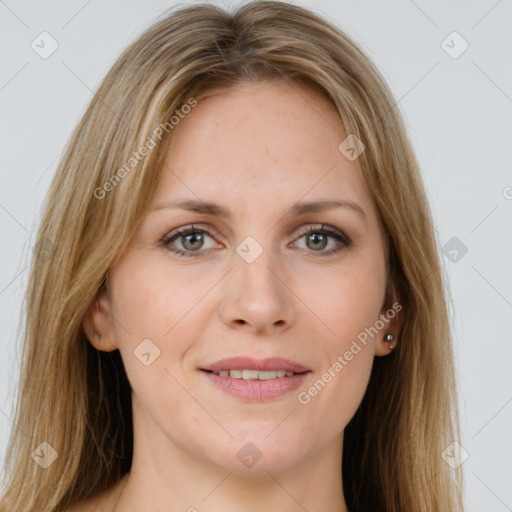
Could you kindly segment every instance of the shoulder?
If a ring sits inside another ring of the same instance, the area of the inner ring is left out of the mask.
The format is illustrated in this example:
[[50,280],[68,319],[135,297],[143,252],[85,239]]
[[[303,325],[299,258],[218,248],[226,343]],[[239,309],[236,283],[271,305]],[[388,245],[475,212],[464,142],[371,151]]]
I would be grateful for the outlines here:
[[122,479],[117,482],[114,486],[92,497],[86,499],[74,504],[63,511],[64,512],[110,512],[115,509],[115,505],[119,497],[120,492],[124,486],[128,475],[125,475]]
[[64,512],[110,512],[113,510],[113,506],[111,506],[107,500],[97,499],[87,499],[80,502],[76,503],[63,511]]
[[79,502],[64,510],[64,512],[93,512],[95,507],[97,511],[98,510],[96,506],[91,502],[88,500],[84,500],[86,501]]
[[103,512],[110,512],[111,509],[104,506],[106,505],[105,500],[95,498],[97,499],[87,499],[80,502],[76,503],[70,507],[64,510],[64,512],[97,512],[101,510]]

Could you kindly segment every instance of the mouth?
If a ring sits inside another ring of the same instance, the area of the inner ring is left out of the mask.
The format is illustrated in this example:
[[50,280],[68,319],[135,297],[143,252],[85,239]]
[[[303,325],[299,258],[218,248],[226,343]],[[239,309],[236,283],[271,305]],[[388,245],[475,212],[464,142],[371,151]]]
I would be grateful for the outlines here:
[[200,369],[219,389],[239,398],[249,401],[265,401],[280,397],[299,387],[311,370],[297,362],[281,358],[268,358],[259,360],[248,357],[236,357],[221,360],[209,366]]
[[[241,356],[224,358],[208,366],[201,368],[202,370],[209,371],[216,373],[222,372],[241,371],[252,372],[256,371],[261,373],[268,372],[280,372],[280,377],[284,377],[288,373],[298,374],[310,371],[309,368],[295,361],[279,357],[270,357],[262,359],[256,359],[251,357]],[[244,378],[238,376],[235,372],[234,378]],[[281,375],[284,370],[285,374]],[[252,379],[257,378],[253,376]]]
[[252,380],[269,380],[277,378],[291,377],[297,374],[291,371],[281,370],[274,370],[262,371],[247,369],[232,369],[230,370],[221,370],[217,372],[212,371],[211,373],[221,376],[227,376],[231,378],[237,379]]

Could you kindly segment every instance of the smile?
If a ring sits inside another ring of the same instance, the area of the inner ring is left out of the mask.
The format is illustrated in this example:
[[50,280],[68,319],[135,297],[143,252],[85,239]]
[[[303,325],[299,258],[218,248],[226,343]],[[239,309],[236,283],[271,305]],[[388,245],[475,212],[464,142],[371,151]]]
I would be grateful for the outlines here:
[[235,379],[254,380],[268,380],[278,378],[291,377],[296,374],[292,371],[282,370],[275,370],[261,371],[249,369],[245,369],[241,370],[237,369],[233,369],[231,370],[221,370],[217,372],[212,372],[216,375],[223,376],[228,376]]
[[[229,371],[239,376],[232,377],[231,375],[220,375],[221,371],[217,372],[203,370],[202,373],[216,388],[223,392],[243,400],[253,402],[269,401],[288,395],[304,383],[304,380],[312,373],[308,371],[301,373],[285,372],[285,377],[277,377],[277,371],[234,370]],[[286,373],[291,373],[291,376],[287,376]]]

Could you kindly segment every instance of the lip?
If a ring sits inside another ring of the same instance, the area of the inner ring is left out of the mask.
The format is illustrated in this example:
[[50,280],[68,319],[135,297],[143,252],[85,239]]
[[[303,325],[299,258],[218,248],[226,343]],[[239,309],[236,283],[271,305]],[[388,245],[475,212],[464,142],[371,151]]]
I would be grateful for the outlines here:
[[239,356],[222,359],[212,364],[200,369],[218,372],[218,371],[231,369],[240,370],[246,369],[262,371],[282,370],[291,371],[295,373],[302,373],[310,371],[310,369],[294,361],[279,357],[271,357],[263,359],[256,359],[244,356]]
[[300,386],[309,374],[309,371],[288,377],[277,378],[268,380],[248,380],[233,378],[226,376],[222,376],[206,371],[201,372],[215,385],[220,389],[232,395],[247,401],[266,401],[276,399],[292,391]]
[[[221,390],[233,396],[248,401],[267,401],[279,398],[299,387],[307,377],[311,370],[297,362],[278,357],[272,357],[258,360],[248,357],[232,357],[220,360],[211,365],[200,369],[209,380]],[[212,372],[227,370],[241,370],[245,369],[262,371],[283,370],[295,372],[294,376],[277,378],[266,380],[248,380],[232,378],[228,376],[221,376]]]

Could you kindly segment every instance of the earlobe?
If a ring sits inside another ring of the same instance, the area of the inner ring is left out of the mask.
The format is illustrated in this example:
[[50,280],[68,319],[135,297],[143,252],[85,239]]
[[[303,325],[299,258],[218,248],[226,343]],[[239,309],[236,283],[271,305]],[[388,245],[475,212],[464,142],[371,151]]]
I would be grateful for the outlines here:
[[111,312],[111,306],[104,293],[100,297],[96,298],[90,306],[82,322],[82,326],[89,341],[97,350],[106,351],[111,351],[118,348],[115,332],[113,318]]
[[383,309],[380,316],[382,320],[380,321],[385,324],[379,332],[375,347],[375,356],[383,356],[391,354],[398,346],[399,341],[399,337],[402,327],[404,315],[403,314],[403,308],[401,304],[396,302],[391,306]]
[[388,350],[390,350],[390,351],[394,350],[396,344],[395,340],[395,336],[390,332],[387,332],[384,336],[384,340],[387,346]]
[[397,346],[397,342],[396,337],[391,331],[386,331],[384,334],[380,333],[376,343],[375,350],[375,356],[385,356],[391,354],[395,350]]

